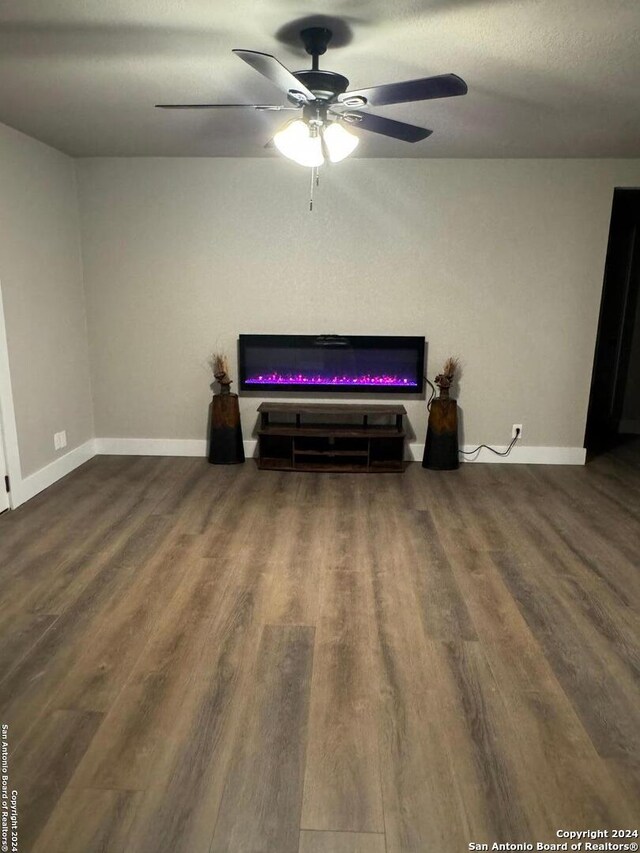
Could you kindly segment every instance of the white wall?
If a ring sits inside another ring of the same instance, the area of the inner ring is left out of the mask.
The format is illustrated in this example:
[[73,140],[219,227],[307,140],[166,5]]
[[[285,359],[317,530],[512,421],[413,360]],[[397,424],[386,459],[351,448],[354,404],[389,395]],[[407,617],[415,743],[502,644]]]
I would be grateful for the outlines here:
[[[22,477],[37,471],[93,436],[93,423],[75,169],[74,161],[61,153],[4,125],[0,125],[0,274]],[[64,450],[54,451],[53,433],[66,429],[69,446]]]
[[[91,159],[78,161],[85,274],[97,436],[204,439],[210,390],[205,358],[213,349],[226,348],[234,364],[238,333],[355,333],[424,335],[429,343],[428,374],[432,378],[448,354],[459,354],[465,365],[458,397],[464,414],[464,442],[509,443],[512,422],[524,423],[523,444],[582,447],[613,188],[640,184],[640,161],[357,161],[346,161],[322,175],[313,213],[307,212],[308,172],[282,160],[190,159]],[[424,402],[406,404],[419,442],[427,426]],[[250,435],[259,398],[241,400],[245,439]]]
[[[312,215],[307,211],[307,172],[281,160],[187,159],[101,159],[77,161],[0,124],[0,272],[22,476],[34,475],[30,494],[60,474],[61,454],[84,445],[95,433],[101,437],[204,439],[210,390],[206,358],[213,349],[227,349],[235,366],[236,339],[239,332],[424,334],[429,343],[428,373],[433,378],[447,354],[459,354],[465,364],[459,394],[466,443],[508,443],[512,422],[525,423],[524,445],[581,447],[586,410],[613,187],[640,185],[640,161],[349,161],[324,173]],[[410,421],[419,443],[425,434],[426,417],[424,401],[408,401]],[[250,437],[259,398],[242,398],[245,437]],[[66,429],[69,441],[66,451],[53,450],[53,432]],[[87,301],[94,408],[88,364],[85,294]],[[82,216],[79,223],[75,172],[79,175]],[[81,225],[85,293],[79,231]]]

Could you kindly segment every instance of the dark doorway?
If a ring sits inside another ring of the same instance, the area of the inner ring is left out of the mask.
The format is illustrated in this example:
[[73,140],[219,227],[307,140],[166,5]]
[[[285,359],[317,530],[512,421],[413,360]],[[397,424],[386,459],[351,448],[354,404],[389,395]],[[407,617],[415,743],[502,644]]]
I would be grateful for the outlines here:
[[615,189],[614,196],[590,396],[585,439],[585,446],[590,456],[612,448],[640,434],[640,190]]

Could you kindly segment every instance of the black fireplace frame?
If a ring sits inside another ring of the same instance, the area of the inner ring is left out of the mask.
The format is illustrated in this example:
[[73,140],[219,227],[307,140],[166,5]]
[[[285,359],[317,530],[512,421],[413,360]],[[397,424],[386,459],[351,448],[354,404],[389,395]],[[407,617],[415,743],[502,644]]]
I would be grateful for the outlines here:
[[[425,357],[425,338],[416,336],[340,335],[264,335],[240,334],[238,344],[239,388],[241,392],[258,394],[266,392],[291,393],[342,394],[363,393],[379,395],[386,394],[421,395],[424,389]],[[247,383],[247,350],[251,345],[264,347],[291,348],[309,348],[321,347],[330,349],[377,350],[412,349],[416,355],[413,366],[416,385],[409,386],[380,384],[376,385],[365,385],[353,384],[341,385],[325,384],[263,383],[259,384]]]

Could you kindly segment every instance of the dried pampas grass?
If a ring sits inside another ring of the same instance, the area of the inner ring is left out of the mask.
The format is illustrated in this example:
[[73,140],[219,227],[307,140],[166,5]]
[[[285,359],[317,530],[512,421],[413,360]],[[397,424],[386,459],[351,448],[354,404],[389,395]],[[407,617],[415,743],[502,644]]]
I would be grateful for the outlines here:
[[459,375],[460,360],[456,357],[449,357],[445,362],[442,372],[435,377],[435,384],[440,388],[440,399],[448,399],[450,389],[453,383],[457,371]]
[[442,374],[452,380],[458,370],[460,365],[460,361],[458,357],[449,357],[445,362],[443,367]]
[[227,376],[229,368],[227,356],[222,353],[214,353],[209,359],[209,363],[213,373],[216,378],[220,376]]

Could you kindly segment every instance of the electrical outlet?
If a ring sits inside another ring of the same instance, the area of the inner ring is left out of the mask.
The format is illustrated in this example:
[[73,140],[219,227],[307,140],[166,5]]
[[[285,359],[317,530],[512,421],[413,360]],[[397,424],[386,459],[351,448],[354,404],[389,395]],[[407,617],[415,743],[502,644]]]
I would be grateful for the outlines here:
[[512,424],[512,439],[518,437],[518,440],[522,438],[523,431],[522,424]]
[[67,446],[67,439],[66,432],[64,430],[54,434],[54,449],[58,450],[62,449]]

